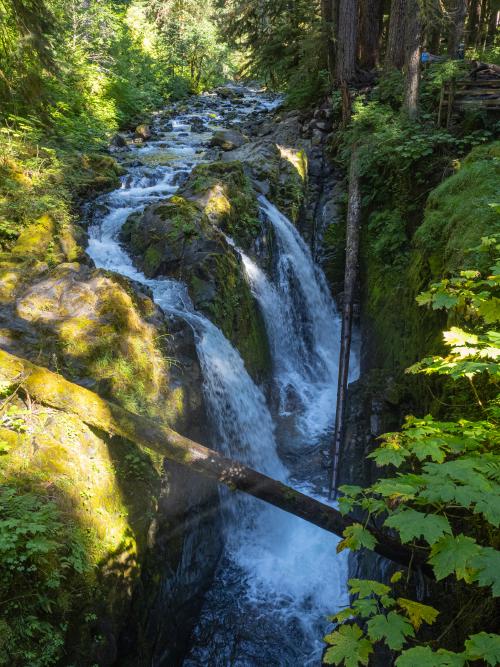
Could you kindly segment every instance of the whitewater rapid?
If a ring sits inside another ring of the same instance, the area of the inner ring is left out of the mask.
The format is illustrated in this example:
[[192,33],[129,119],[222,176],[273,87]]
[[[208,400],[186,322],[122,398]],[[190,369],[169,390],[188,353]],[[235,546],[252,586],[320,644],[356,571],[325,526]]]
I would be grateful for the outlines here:
[[[179,174],[187,173],[203,159],[206,142],[228,112],[240,120],[252,112],[274,108],[274,99],[248,92],[240,102],[231,103],[206,95],[202,111],[181,114],[163,128],[161,118],[155,124],[155,140],[132,149],[139,160],[122,180],[122,187],[100,199],[100,209],[105,207],[105,215],[97,214],[89,228],[88,252],[97,266],[116,272],[150,287],[155,302],[168,314],[183,318],[193,328],[203,379],[203,393],[214,433],[214,442],[223,453],[325,501],[326,488],[294,471],[293,478],[279,452],[287,446],[278,439],[276,426],[281,418],[292,419],[297,434],[294,440],[295,454],[308,456],[331,430],[334,417],[340,323],[322,272],[315,266],[308,248],[293,225],[266,198],[259,199],[264,224],[273,225],[277,244],[276,263],[270,276],[239,248],[247,278],[264,317],[273,361],[273,386],[279,402],[276,411],[246,371],[242,358],[217,327],[194,308],[183,283],[167,279],[148,279],[136,269],[117,237],[128,216],[176,192]],[[226,548],[193,635],[192,648],[184,663],[185,667],[264,666],[269,667],[319,665],[327,615],[346,603],[346,557],[336,554],[337,537],[254,499],[223,492]],[[202,118],[208,129],[200,133],[189,131],[193,118]]]

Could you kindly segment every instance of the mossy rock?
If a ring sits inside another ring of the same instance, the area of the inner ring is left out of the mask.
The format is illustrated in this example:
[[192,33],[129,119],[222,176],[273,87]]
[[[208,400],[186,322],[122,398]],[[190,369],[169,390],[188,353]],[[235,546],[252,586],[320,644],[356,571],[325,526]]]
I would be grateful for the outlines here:
[[278,208],[294,222],[298,220],[307,189],[307,180],[308,166],[306,153],[301,148],[285,147],[271,140],[266,139],[247,144],[238,149],[222,155],[225,162],[238,161],[242,163],[245,169],[259,188],[265,187],[268,191],[267,196]]
[[[2,573],[2,592],[6,594],[0,650],[0,664],[76,664],[84,666],[111,664],[115,645],[130,608],[132,592],[138,581],[147,546],[148,531],[154,515],[160,490],[160,478],[154,461],[130,443],[96,434],[77,418],[64,412],[33,405],[28,408],[21,402],[13,400],[9,418],[0,428],[0,440],[7,444],[0,469],[1,492],[14,494],[11,504],[19,531],[25,529],[29,538],[47,541],[45,551],[38,551],[23,538],[17,541],[13,557],[18,559],[19,567],[13,571],[6,568]],[[25,598],[22,606],[7,601],[17,596]],[[28,578],[21,566],[23,562],[32,569]]]
[[268,343],[260,312],[244,276],[238,254],[225,238],[225,234],[230,234],[237,243],[248,249],[263,230],[258,215],[258,206],[255,193],[240,163],[216,162],[197,166],[177,195],[164,202],[157,203],[147,208],[142,215],[132,214],[122,228],[121,239],[130,249],[138,266],[150,277],[165,275],[186,282],[195,307],[207,314],[241,352],[249,372],[259,380],[267,376],[270,367]]
[[[490,262],[489,254],[479,251],[482,237],[500,233],[500,217],[491,204],[498,202],[498,184],[500,180],[499,142],[473,149],[456,172],[431,191],[425,209],[422,223],[415,233],[409,250],[398,253],[398,262],[393,264],[381,250],[379,230],[364,224],[362,234],[362,323],[364,331],[366,365],[370,368],[403,369],[426,355],[444,351],[441,333],[446,324],[446,314],[418,307],[416,300],[418,294],[428,288],[430,283],[469,267],[488,270]],[[395,234],[400,234],[400,230],[395,229]],[[384,247],[391,241],[387,238]]]
[[114,158],[109,155],[100,153],[84,153],[77,155],[71,156],[67,158],[68,166],[68,171],[64,177],[65,182],[72,192],[77,194],[80,197],[88,197],[98,193],[110,191],[120,186],[120,176],[124,174],[124,170]]
[[475,148],[464,160],[455,173],[432,191],[428,199],[423,223],[415,235],[416,247],[422,255],[428,259],[433,277],[437,278],[467,268],[488,269],[489,258],[479,248],[482,237],[500,234],[500,216],[492,205],[499,203],[500,163],[500,141],[488,145]]

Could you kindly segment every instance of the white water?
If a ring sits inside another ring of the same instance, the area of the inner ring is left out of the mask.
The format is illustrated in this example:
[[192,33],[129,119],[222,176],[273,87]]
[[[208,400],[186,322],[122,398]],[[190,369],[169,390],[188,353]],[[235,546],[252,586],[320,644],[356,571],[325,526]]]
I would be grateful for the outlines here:
[[[336,538],[307,523],[250,498],[229,499],[225,494],[227,543],[224,557],[206,601],[186,667],[198,665],[282,666],[319,665],[324,617],[345,602],[346,559],[335,555]],[[101,199],[109,211],[90,228],[88,252],[98,266],[117,272],[150,287],[156,302],[165,312],[185,319],[194,329],[197,351],[203,374],[206,405],[214,427],[215,443],[224,453],[278,479],[286,480],[304,492],[317,495],[319,490],[297,475],[292,481],[278,454],[274,421],[263,393],[250,378],[239,354],[216,327],[201,314],[195,312],[184,285],[172,280],[147,280],[116,240],[121,226],[132,212],[143,210],[145,206],[176,191],[176,175],[203,160],[202,144],[210,134],[206,132],[185,134],[196,115],[210,125],[214,112],[218,122],[226,111],[237,110],[240,116],[273,106],[274,102],[249,94],[240,106],[207,97],[202,113],[184,115],[174,119],[172,128],[161,132],[161,120],[155,124],[160,139],[134,150],[139,159],[168,152],[168,164],[133,166],[120,189]],[[274,379],[279,390],[281,415],[291,415],[302,435],[299,442],[305,453],[331,428],[334,410],[339,331],[339,321],[322,275],[314,266],[310,252],[293,225],[263,198],[260,204],[275,232],[278,247],[276,275],[270,278],[243,252],[242,258],[252,288],[262,310],[269,335],[274,366]],[[292,412],[289,399],[292,392],[296,404]]]

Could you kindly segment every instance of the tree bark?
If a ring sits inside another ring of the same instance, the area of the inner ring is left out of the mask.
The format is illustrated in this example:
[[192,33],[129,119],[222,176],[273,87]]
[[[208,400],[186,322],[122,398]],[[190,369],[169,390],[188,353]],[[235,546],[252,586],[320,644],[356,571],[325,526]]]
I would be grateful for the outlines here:
[[416,119],[418,115],[418,102],[420,78],[420,53],[421,27],[420,14],[418,0],[407,0],[406,7],[405,22],[406,26],[405,33],[405,93],[403,107],[411,120]]
[[479,29],[479,21],[481,13],[481,5],[480,0],[469,0],[469,8],[467,20],[467,46],[471,47],[475,46]]
[[327,64],[330,78],[332,85],[335,81],[335,34],[336,30],[335,13],[335,4],[336,0],[321,0],[321,13],[323,24],[324,35]]
[[380,49],[380,39],[382,27],[382,0],[361,0],[360,9],[359,40],[359,61],[361,67],[371,70],[379,65]]
[[[85,424],[112,435],[120,436],[159,453],[167,458],[185,466],[234,490],[240,490],[335,534],[341,537],[344,530],[355,522],[355,518],[342,516],[337,510],[299,492],[240,463],[222,456],[216,452],[179,434],[161,423],[129,412],[117,405],[101,398],[93,392],[66,380],[61,376],[26,360],[0,350],[0,379],[8,386],[16,386],[39,403],[77,415]],[[376,539],[375,552],[404,566],[417,565],[432,577],[432,572],[424,559],[383,531],[374,528],[370,530]]]
[[488,22],[488,26],[487,45],[492,46],[495,42],[500,14],[500,12],[495,4],[490,11],[490,16]]
[[384,64],[385,69],[389,70],[394,68],[399,69],[403,67],[405,60],[405,9],[407,0],[392,0],[390,14],[387,47]]
[[358,14],[358,0],[339,0],[339,12],[337,38],[336,63],[336,80],[340,83],[345,82],[349,83],[355,79],[356,71],[357,36]]
[[458,56],[459,46],[464,41],[465,26],[465,22],[467,15],[467,0],[457,0],[454,8],[453,9],[451,23],[449,27],[447,51],[449,57],[455,60]]
[[330,477],[330,496],[337,494],[339,465],[345,413],[352,333],[353,305],[358,272],[358,263],[361,209],[361,196],[359,178],[358,149],[353,147],[350,161],[348,203],[346,231],[346,252],[343,303],[343,311],[339,360],[337,399],[334,435],[331,448]]

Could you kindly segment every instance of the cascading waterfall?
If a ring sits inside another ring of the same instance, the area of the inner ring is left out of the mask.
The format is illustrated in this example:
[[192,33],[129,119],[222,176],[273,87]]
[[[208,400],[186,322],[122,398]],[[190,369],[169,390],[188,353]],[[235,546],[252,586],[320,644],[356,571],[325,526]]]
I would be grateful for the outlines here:
[[[251,498],[224,496],[227,545],[213,585],[207,596],[185,667],[230,665],[275,667],[319,664],[324,617],[345,602],[345,557],[334,554],[338,539],[307,523]],[[253,110],[272,108],[274,101],[250,93],[237,105],[214,97],[205,97],[203,113],[180,115],[158,139],[134,150],[142,164],[131,168],[120,189],[100,199],[109,211],[90,226],[88,252],[97,266],[112,270],[150,287],[156,302],[166,313],[185,319],[192,326],[203,376],[205,400],[214,430],[214,445],[228,455],[312,495],[319,494],[311,479],[291,475],[279,457],[273,418],[263,393],[247,374],[242,359],[217,327],[194,309],[183,283],[165,279],[150,280],[136,269],[118,241],[119,230],[130,214],[142,210],[149,204],[174,193],[180,178],[203,158],[202,146],[212,132],[214,111],[219,122],[226,111],[237,112],[240,119]],[[299,403],[297,424],[302,434],[300,443],[305,452],[331,425],[334,406],[339,330],[338,319],[322,274],[315,269],[309,250],[292,224],[264,198],[260,206],[274,229],[278,247],[276,275],[269,279],[244,252],[242,258],[252,288],[262,310],[266,323],[275,366],[274,378],[281,394],[281,412],[286,413],[291,391]],[[209,125],[209,132],[187,132],[195,116]]]

